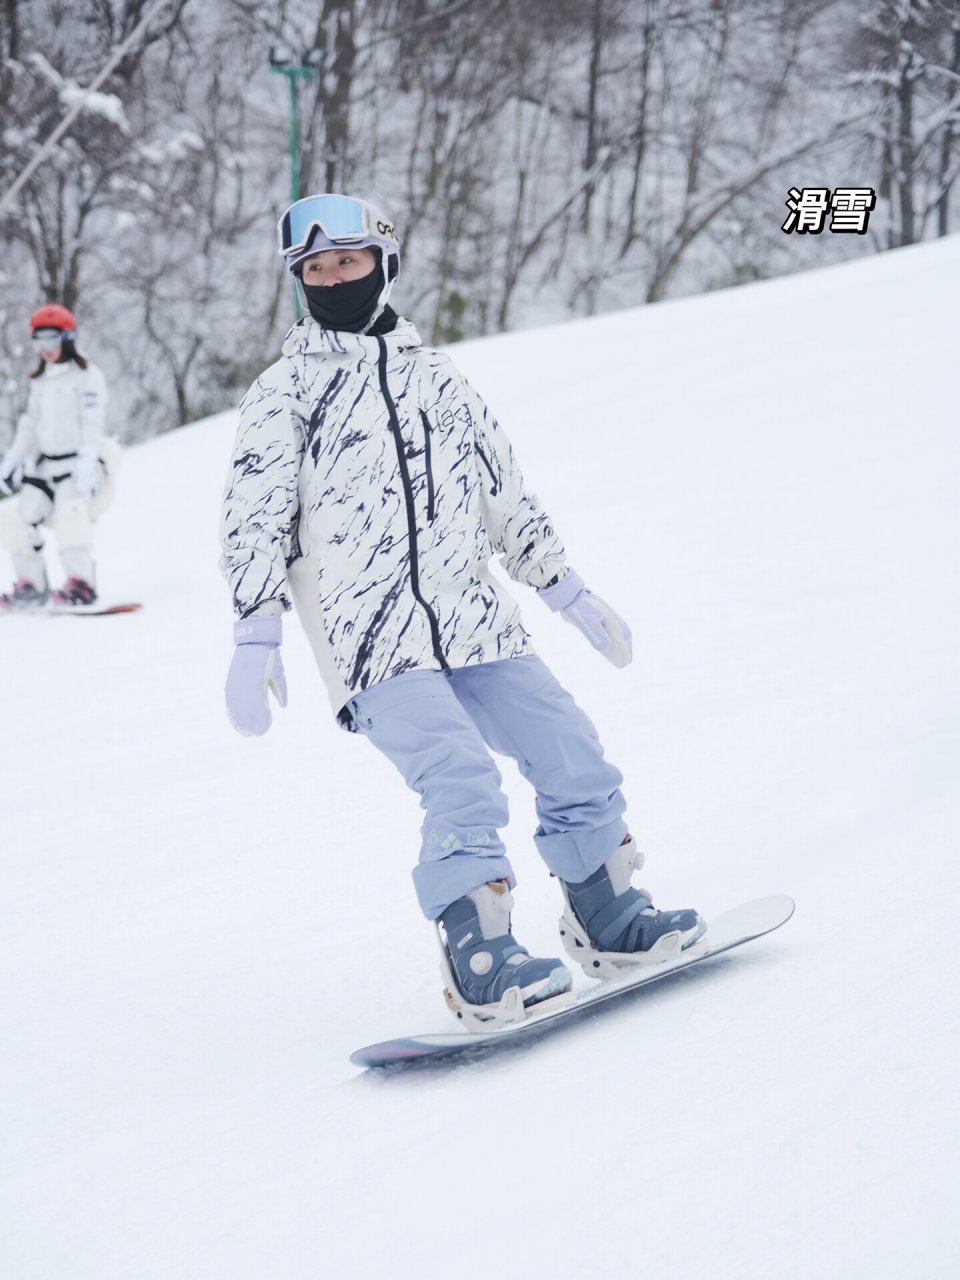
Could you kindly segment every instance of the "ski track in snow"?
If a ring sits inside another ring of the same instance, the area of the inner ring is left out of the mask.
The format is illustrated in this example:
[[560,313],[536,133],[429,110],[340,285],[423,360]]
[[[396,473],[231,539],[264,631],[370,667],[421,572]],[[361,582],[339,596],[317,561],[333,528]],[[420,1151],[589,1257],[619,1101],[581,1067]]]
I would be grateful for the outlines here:
[[[951,951],[958,894],[958,460],[953,322],[960,239],[956,238],[757,286],[463,345],[454,353],[510,434],[529,485],[554,519],[576,569],[635,626],[635,664],[617,672],[519,586],[516,590],[539,651],[595,719],[609,755],[625,771],[631,826],[648,855],[642,878],[662,906],[696,905],[707,915],[768,892],[792,893],[798,913],[781,931],[524,1050],[430,1072],[364,1076],[347,1062],[353,1047],[393,1035],[454,1027],[440,999],[434,937],[417,910],[409,877],[421,814],[386,760],[335,728],[304,637],[288,616],[284,644],[291,703],[260,741],[235,736],[222,709],[222,687],[231,650],[229,600],[217,571],[216,521],[236,414],[229,412],[128,451],[117,502],[100,525],[101,591],[110,598],[144,600],[142,613],[80,624],[68,619],[0,618],[6,684],[0,716],[2,771],[0,1259],[10,1280],[304,1280],[316,1277],[611,1277],[694,1275],[720,1280],[946,1276],[960,1268],[956,968]],[[556,955],[559,896],[534,854],[532,799],[512,764],[502,763],[512,808],[508,842],[520,879],[514,925],[527,947]]]

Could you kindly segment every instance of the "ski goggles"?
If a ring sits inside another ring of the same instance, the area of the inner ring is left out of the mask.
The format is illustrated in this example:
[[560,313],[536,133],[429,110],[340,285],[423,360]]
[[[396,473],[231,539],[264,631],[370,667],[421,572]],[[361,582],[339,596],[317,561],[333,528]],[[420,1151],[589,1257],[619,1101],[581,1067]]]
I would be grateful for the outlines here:
[[45,330],[41,329],[34,332],[31,336],[31,340],[36,348],[48,350],[53,350],[61,346],[63,342],[64,336],[62,331],[49,329]]
[[307,197],[296,202],[286,211],[278,223],[278,245],[280,254],[286,259],[304,251],[309,243],[314,231],[318,229],[333,243],[348,244],[371,239],[399,248],[399,243],[393,225],[377,218],[363,202],[349,197],[334,194]]

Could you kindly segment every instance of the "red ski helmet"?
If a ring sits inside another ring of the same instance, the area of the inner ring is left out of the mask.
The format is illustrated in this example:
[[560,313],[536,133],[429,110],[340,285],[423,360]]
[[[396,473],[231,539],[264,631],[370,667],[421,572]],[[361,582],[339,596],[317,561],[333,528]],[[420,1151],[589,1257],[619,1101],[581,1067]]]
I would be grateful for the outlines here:
[[35,332],[42,329],[57,329],[63,331],[66,337],[74,337],[76,330],[76,320],[72,313],[66,308],[59,304],[47,304],[37,309],[31,317],[30,323],[31,331]]

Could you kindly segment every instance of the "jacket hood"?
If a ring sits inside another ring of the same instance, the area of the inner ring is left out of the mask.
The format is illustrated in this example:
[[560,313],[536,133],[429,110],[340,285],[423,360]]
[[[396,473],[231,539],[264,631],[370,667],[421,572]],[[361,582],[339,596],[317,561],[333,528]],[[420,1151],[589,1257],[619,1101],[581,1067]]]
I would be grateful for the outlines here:
[[[305,316],[294,324],[287,334],[282,345],[283,356],[319,354],[347,355],[356,354],[377,355],[379,338],[371,335],[329,330],[325,329],[310,316]],[[420,335],[412,323],[401,316],[392,332],[382,335],[389,351],[401,351],[423,346]]]

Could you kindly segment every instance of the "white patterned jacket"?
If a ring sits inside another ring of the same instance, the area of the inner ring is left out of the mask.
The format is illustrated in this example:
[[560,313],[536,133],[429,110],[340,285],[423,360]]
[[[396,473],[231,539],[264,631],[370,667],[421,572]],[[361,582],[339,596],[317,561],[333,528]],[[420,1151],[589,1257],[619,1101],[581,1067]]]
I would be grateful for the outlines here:
[[31,380],[26,408],[21,416],[11,450],[21,461],[33,464],[47,460],[57,463],[74,459],[80,449],[99,451],[103,445],[107,389],[104,377],[99,368],[89,360],[85,369],[70,361],[45,365],[43,374]]
[[565,570],[565,550],[534,495],[526,491],[508,439],[475,391],[445,354],[423,347],[415,328],[401,317],[393,332],[381,337],[327,331],[307,317],[288,333],[281,358],[261,375],[245,395],[223,502],[221,565],[240,618],[297,607],[337,713],[356,692],[412,669],[451,669],[528,653],[529,643],[515,601],[492,579],[487,566],[496,551],[510,578],[538,589]]

